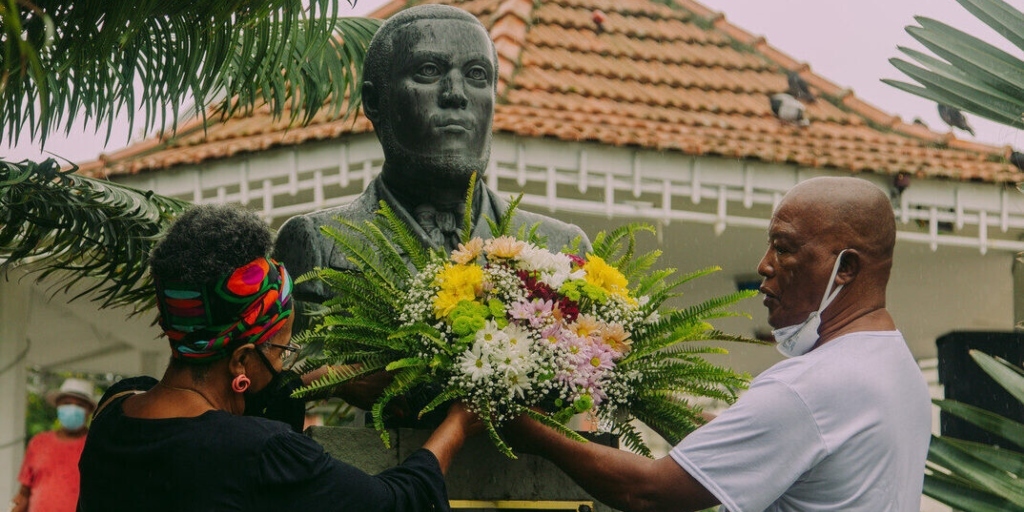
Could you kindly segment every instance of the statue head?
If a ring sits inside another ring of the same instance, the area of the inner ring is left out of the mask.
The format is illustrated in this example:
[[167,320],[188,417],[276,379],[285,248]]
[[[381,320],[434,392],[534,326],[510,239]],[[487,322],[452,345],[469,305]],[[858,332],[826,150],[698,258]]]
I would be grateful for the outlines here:
[[472,15],[460,9],[442,5],[421,5],[399,12],[384,23],[371,41],[364,64],[363,107],[365,115],[372,123],[385,154],[384,178],[406,186],[463,187],[473,172],[484,173],[490,156],[491,134],[497,79],[497,58],[495,48],[482,24]]

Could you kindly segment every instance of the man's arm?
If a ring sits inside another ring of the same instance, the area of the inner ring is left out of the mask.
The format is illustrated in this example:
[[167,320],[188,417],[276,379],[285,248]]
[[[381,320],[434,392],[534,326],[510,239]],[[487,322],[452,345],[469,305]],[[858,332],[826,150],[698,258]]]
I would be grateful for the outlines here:
[[625,451],[591,442],[583,443],[570,439],[523,415],[512,422],[505,431],[516,449],[542,456],[552,461],[581,487],[600,501],[625,512],[670,511],[697,511],[719,504],[718,500],[670,457],[655,460]]
[[13,498],[11,512],[27,512],[32,489],[22,484],[17,495]]

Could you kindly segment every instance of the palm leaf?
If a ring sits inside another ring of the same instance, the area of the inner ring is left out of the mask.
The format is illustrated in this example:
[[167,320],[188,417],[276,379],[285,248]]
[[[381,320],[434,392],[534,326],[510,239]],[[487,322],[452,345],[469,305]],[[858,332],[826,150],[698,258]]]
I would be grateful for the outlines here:
[[376,20],[339,18],[334,0],[257,0],[241,2],[167,2],[155,0],[88,0],[84,1],[18,2],[0,12],[6,37],[0,39],[3,82],[0,87],[0,115],[10,144],[26,134],[45,142],[48,134],[60,129],[68,131],[83,120],[98,127],[112,125],[117,117],[126,116],[130,134],[135,132],[136,106],[143,112],[142,131],[163,125],[175,130],[183,100],[194,98],[196,112],[206,112],[206,106],[216,104],[224,116],[248,112],[256,105],[266,103],[275,117],[289,110],[293,119],[307,121],[329,101],[334,114],[357,108],[359,97],[359,74],[370,38],[380,23]]
[[944,411],[967,421],[987,431],[1000,436],[1024,448],[1024,425],[978,407],[951,400],[934,400],[933,402]]
[[1020,402],[1024,403],[1024,375],[1020,371],[1004,360],[995,358],[977,350],[972,350],[968,353],[982,369]]
[[73,173],[75,169],[63,173],[55,160],[49,159],[39,164],[27,161],[18,163],[0,162],[0,273],[19,265],[38,272],[38,280],[55,278],[58,290],[69,291],[81,284],[86,288],[73,298],[90,295],[104,307],[134,306],[137,313],[152,308],[155,294],[147,268],[148,255],[158,235],[188,203],[108,182],[84,177]]
[[[895,67],[914,80],[917,84],[888,79],[882,81],[909,93],[972,113],[1009,126],[1024,127],[1024,121],[1021,117],[1024,94],[1024,61],[1017,57],[976,37],[939,21],[920,16],[914,18],[921,26],[907,26],[906,31],[935,55],[935,58],[918,51],[900,47],[901,51],[921,64],[917,65],[898,59],[889,60]],[[1024,49],[1024,14],[1002,0],[957,0],[963,7],[1019,48]]]
[[1019,507],[1024,507],[1024,483],[1020,482],[1018,478],[997,468],[974,452],[965,450],[961,447],[948,442],[941,437],[933,437],[930,445],[928,457],[932,462],[946,467],[955,466],[959,475],[982,486],[990,492],[1010,502]]
[[960,510],[976,512],[1020,512],[1021,509],[1006,500],[977,489],[941,473],[931,473],[925,475],[923,490],[923,494]]

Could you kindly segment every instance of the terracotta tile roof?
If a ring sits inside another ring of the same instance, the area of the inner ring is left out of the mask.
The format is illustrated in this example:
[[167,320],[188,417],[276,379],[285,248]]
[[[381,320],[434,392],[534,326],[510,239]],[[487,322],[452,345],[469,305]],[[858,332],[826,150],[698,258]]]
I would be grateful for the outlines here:
[[[765,41],[728,22],[724,16],[690,0],[674,0],[675,8],[650,0],[442,0],[476,14],[489,29],[500,59],[499,100],[494,119],[494,131],[530,137],[550,137],[568,141],[593,141],[611,145],[680,151],[689,154],[745,158],[859,172],[891,173],[906,172],[916,176],[994,182],[1021,182],[1022,174],[1006,160],[1010,149],[975,143],[905,122],[860,100],[848,90],[810,71],[810,66],[778,51]],[[265,109],[251,115],[211,124],[204,135],[196,121],[172,138],[147,140],[83,166],[83,172],[96,175],[140,172],[199,162],[372,130],[366,119],[332,120],[324,112],[307,126],[289,126],[285,120],[272,121]],[[786,70],[798,71],[820,99],[806,108],[811,124],[802,128],[780,123],[771,113],[767,95],[787,89]],[[406,0],[395,0],[381,8],[374,16],[385,17],[407,6]],[[599,29],[593,18],[596,9],[606,16]]]

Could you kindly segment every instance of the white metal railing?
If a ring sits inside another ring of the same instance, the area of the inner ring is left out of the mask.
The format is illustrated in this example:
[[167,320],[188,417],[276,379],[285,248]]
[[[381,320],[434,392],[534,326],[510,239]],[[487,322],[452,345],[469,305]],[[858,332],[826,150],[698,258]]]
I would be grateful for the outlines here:
[[[631,148],[614,148],[595,144],[496,136],[486,180],[493,189],[513,195],[526,188],[522,203],[555,211],[568,211],[608,217],[626,216],[664,223],[685,222],[713,225],[717,234],[729,227],[767,227],[769,214],[788,189],[803,179],[829,172],[816,169],[714,157],[697,157]],[[198,202],[258,204],[264,217],[271,221],[351,202],[380,171],[383,159],[377,140],[364,135],[350,140],[278,149],[176,170],[125,177],[123,182]],[[1024,252],[1024,194],[993,184],[918,179],[894,200],[899,240],[928,244],[934,251],[940,246],[974,247],[983,254],[990,250]],[[889,175],[859,174],[885,190],[889,189]],[[946,224],[956,227],[952,234],[939,229]],[[324,191],[330,188],[341,193],[330,196]],[[579,193],[557,193],[567,187]]]

